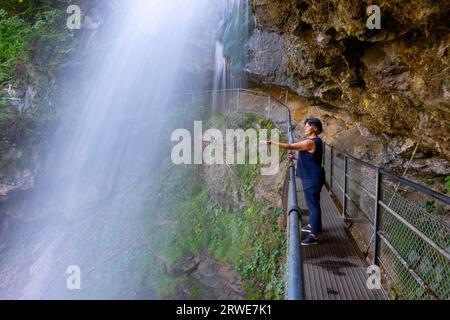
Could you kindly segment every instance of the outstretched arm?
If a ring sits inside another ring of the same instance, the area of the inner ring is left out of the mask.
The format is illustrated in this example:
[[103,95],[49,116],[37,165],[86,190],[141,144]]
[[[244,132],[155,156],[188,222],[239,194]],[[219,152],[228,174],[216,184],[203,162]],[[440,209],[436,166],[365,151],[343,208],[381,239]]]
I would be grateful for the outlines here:
[[279,146],[280,148],[292,150],[305,151],[310,151],[314,149],[315,147],[315,143],[311,140],[307,139],[307,140],[302,141],[291,144],[287,143],[278,143],[270,141],[270,140],[266,141],[262,141],[260,142],[269,145],[271,144]]

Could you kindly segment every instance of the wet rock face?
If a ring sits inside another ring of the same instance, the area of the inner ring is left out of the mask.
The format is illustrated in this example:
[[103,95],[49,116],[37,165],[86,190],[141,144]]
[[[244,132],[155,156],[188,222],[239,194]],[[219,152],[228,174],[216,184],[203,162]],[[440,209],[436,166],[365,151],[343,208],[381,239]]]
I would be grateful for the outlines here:
[[[366,24],[368,17],[366,10],[369,3],[364,1],[334,0],[323,1],[301,0],[282,1],[274,0],[253,0],[253,6],[258,27],[249,42],[251,60],[246,70],[263,82],[286,86],[296,93],[305,97],[313,103],[336,112],[343,111],[351,115],[352,119],[367,128],[373,135],[403,138],[408,137],[447,159],[450,157],[449,139],[450,105],[449,56],[450,34],[447,22],[450,8],[444,1],[422,1],[418,2],[388,1],[376,2],[381,10],[381,29],[369,30]],[[278,62],[267,63],[274,56]]]

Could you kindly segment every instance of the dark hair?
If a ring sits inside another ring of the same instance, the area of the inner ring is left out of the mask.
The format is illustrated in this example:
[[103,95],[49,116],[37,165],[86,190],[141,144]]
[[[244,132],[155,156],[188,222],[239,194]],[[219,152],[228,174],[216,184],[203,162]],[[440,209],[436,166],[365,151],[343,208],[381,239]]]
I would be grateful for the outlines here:
[[304,124],[308,123],[311,126],[315,126],[318,130],[317,129],[316,133],[319,134],[323,132],[323,129],[322,124],[320,120],[316,118],[309,118],[305,120]]

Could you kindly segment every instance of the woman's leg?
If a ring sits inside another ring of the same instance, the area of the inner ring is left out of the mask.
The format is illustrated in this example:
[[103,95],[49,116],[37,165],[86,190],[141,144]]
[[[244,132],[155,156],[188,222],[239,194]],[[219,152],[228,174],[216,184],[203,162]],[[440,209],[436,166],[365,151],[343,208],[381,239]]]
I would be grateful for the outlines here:
[[303,189],[306,202],[308,208],[308,212],[309,218],[308,223],[311,227],[312,225],[312,205],[312,196],[310,193],[310,189]]
[[305,189],[304,192],[307,204],[309,211],[309,223],[311,226],[311,233],[316,235],[322,232],[321,216],[320,197],[321,187],[316,186]]

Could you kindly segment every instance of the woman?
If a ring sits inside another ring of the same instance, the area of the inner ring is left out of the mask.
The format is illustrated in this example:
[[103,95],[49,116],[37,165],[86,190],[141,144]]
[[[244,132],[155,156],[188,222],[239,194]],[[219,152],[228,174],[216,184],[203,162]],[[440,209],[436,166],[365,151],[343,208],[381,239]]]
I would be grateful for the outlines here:
[[[293,150],[298,150],[297,170],[296,175],[300,177],[303,185],[304,193],[309,211],[309,224],[301,229],[302,231],[311,233],[306,239],[302,241],[301,245],[310,245],[319,243],[318,234],[322,233],[321,218],[320,193],[325,180],[325,172],[322,166],[322,153],[323,149],[322,140],[317,136],[323,131],[321,121],[316,118],[307,118],[304,123],[304,131],[307,139],[303,141],[291,144],[285,143],[277,143],[269,141],[263,141],[263,143],[277,145],[281,148]],[[295,159],[294,154],[289,154],[289,159]]]

